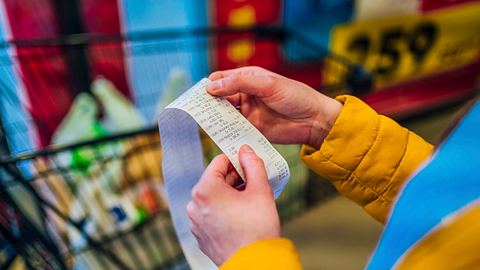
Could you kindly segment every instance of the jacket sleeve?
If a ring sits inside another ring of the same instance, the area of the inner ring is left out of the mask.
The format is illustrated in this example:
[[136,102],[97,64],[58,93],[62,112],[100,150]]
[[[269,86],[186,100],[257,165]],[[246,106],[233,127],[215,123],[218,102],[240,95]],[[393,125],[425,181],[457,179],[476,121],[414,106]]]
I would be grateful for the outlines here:
[[242,248],[237,252],[218,269],[223,270],[230,270],[247,269],[251,270],[258,269],[295,270],[299,270],[302,269],[299,256],[293,244],[290,240],[283,238],[273,238],[275,239],[270,239],[259,241]]
[[414,133],[402,127],[389,118],[378,114],[367,105],[355,97],[345,95],[335,98],[345,105],[319,150],[304,145],[301,152],[301,158],[314,172],[327,179],[345,196],[351,199],[360,205],[372,216],[381,222],[385,222],[389,212],[391,205],[406,179],[417,169],[419,165],[429,157],[433,150],[433,146]]
[[[409,176],[421,163],[429,157],[433,150],[433,146],[426,142],[417,135],[400,126],[389,118],[379,115],[367,105],[355,97],[349,96],[340,96],[336,98],[344,105],[334,125],[319,150],[304,145],[301,154],[302,160],[315,172],[331,181],[340,192],[362,206],[368,213],[381,222],[385,221],[392,203],[404,182]],[[291,241],[281,238],[260,241],[256,242],[237,251],[220,269],[224,270],[239,269],[302,269],[297,251]]]

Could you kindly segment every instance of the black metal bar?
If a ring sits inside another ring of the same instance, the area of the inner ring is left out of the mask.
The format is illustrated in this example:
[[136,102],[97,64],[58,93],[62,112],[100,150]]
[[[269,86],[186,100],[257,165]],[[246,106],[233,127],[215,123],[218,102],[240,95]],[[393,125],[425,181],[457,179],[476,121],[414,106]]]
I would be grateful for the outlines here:
[[[16,220],[8,220],[13,223],[16,222],[18,235],[13,235],[13,228],[6,228],[7,224],[0,224],[0,234],[4,237],[15,247],[17,254],[21,255],[25,260],[28,269],[34,269],[31,261],[30,255],[36,255],[38,260],[39,255],[43,256],[42,263],[47,264],[42,266],[46,266],[52,269],[67,269],[59,253],[51,239],[39,232],[39,230],[16,203],[7,191],[0,185],[0,198],[2,198],[3,207],[10,207],[13,209],[14,213],[12,217],[2,217],[6,219],[13,218]],[[30,237],[25,238],[25,233],[32,235],[35,235],[35,240]],[[26,248],[28,245],[32,245],[30,249]]]
[[3,115],[4,114],[0,115],[0,157],[6,157],[10,155],[11,154],[8,143],[7,139],[7,135],[3,126],[3,118],[2,120]]
[[[39,204],[52,210],[54,213],[77,229],[87,241],[90,246],[94,249],[102,253],[106,256],[118,267],[123,270],[128,270],[129,268],[112,252],[108,249],[104,248],[102,244],[92,238],[83,230],[81,225],[76,221],[72,220],[70,217],[65,215],[55,206],[41,197],[30,184],[26,183],[21,174],[18,174],[18,168],[8,163],[4,168],[6,172],[13,176],[17,182],[27,189],[39,203]],[[42,216],[46,217],[46,213],[44,212],[43,208],[40,208],[42,212]]]
[[14,45],[18,47],[59,46],[68,46],[94,43],[98,44],[119,41],[148,41],[155,40],[172,39],[189,36],[212,36],[229,34],[252,33],[259,37],[269,38],[277,40],[286,37],[289,33],[286,29],[277,26],[263,25],[258,26],[237,28],[227,27],[208,27],[185,29],[174,28],[161,30],[149,31],[142,31],[126,34],[83,33],[78,33],[68,34],[60,37],[52,38],[30,39],[19,39],[0,42],[0,47],[5,47],[10,45]]
[[[61,49],[65,53],[72,78],[74,90],[77,93],[89,91],[90,83],[90,74],[86,51],[86,43],[75,43]],[[80,6],[78,0],[55,0],[54,2],[60,30],[62,35],[67,35],[84,34],[85,32],[82,24]]]
[[136,135],[146,133],[152,133],[158,131],[158,127],[155,125],[147,128],[111,135],[106,136],[96,139],[83,141],[78,143],[61,145],[53,145],[31,153],[23,154],[13,157],[9,157],[0,159],[0,165],[17,162],[19,161],[33,159],[31,158],[46,156],[60,152],[95,144],[126,138]]

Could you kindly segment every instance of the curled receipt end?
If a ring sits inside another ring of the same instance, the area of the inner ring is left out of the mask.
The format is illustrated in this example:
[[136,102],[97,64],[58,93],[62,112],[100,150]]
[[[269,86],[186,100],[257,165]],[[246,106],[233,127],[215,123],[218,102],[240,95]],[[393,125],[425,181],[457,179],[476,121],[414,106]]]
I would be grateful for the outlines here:
[[159,126],[162,148],[162,165],[165,184],[171,214],[176,232],[187,261],[192,269],[213,269],[217,268],[210,259],[201,252],[193,235],[190,230],[190,223],[186,211],[186,207],[191,198],[191,190],[200,178],[204,170],[203,153],[197,124],[204,130],[227,156],[241,177],[245,182],[245,177],[238,158],[238,152],[241,145],[248,144],[264,160],[270,184],[277,199],[287,182],[290,174],[287,162],[258,130],[225,99],[211,96],[206,91],[206,86],[211,80],[203,79],[166,107],[159,117]]

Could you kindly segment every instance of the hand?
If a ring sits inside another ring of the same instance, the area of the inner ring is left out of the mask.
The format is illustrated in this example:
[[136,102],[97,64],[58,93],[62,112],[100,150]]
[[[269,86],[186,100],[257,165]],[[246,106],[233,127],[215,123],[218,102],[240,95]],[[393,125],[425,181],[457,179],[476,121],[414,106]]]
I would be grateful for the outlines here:
[[266,136],[272,143],[291,144],[306,144],[318,149],[333,125],[342,107],[341,103],[318,92],[307,85],[297,81],[292,80],[259,67],[245,67],[236,69],[214,72],[209,77],[213,82],[207,86],[207,91],[213,96],[224,96],[235,106],[239,106],[242,114]]
[[256,241],[280,236],[280,224],[272,190],[269,184],[263,160],[255,154],[249,146],[245,145],[240,148],[239,155],[239,160],[247,178],[245,190],[241,191],[236,190],[229,184],[240,178],[224,154],[218,156],[209,164],[200,180],[192,191],[192,200],[187,206],[187,213],[192,222],[191,231],[198,241],[199,247],[215,264],[221,265],[239,249]]

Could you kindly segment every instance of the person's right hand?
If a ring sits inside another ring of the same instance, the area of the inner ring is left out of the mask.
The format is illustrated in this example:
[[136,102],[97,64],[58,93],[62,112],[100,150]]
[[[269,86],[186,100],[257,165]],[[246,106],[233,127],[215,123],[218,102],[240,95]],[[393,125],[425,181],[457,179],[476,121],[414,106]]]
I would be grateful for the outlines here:
[[239,107],[241,113],[267,137],[272,143],[289,144],[306,144],[318,149],[333,125],[342,107],[341,103],[318,92],[304,83],[289,79],[280,75],[259,67],[244,67],[236,69],[214,72],[208,78],[213,81],[206,87],[209,94],[216,96],[224,96],[235,106]]

